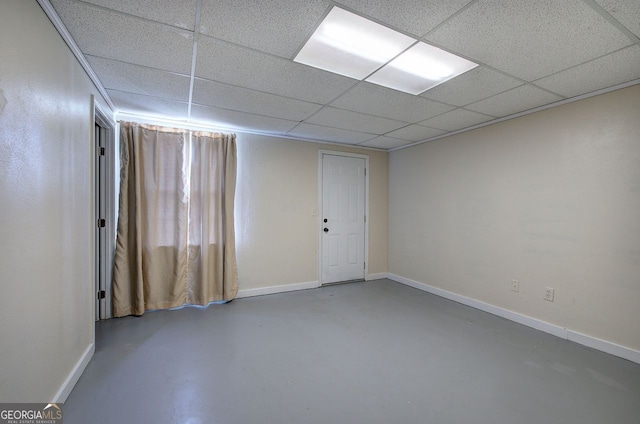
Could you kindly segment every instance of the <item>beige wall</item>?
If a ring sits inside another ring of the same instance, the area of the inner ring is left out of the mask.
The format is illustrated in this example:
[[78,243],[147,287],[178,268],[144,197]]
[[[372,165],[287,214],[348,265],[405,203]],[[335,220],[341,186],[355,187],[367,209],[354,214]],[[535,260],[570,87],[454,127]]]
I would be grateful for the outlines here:
[[2,2],[0,19],[0,171],[0,305],[0,402],[48,402],[52,400],[74,367],[94,341],[93,306],[93,192],[90,95],[97,91],[36,1],[11,0]]
[[369,274],[387,272],[387,234],[388,154],[384,152],[297,141],[287,139],[244,134],[238,134],[238,160],[239,166],[236,199],[236,241],[240,290],[318,281],[318,216],[312,216],[318,208],[318,150],[344,151],[368,155],[370,163],[370,201]]
[[[640,351],[640,89],[640,84],[632,87],[395,152],[390,153],[389,269],[391,273],[440,288]],[[543,300],[545,286],[555,288],[555,301],[551,303]],[[511,292],[511,279],[520,280],[520,293]]]

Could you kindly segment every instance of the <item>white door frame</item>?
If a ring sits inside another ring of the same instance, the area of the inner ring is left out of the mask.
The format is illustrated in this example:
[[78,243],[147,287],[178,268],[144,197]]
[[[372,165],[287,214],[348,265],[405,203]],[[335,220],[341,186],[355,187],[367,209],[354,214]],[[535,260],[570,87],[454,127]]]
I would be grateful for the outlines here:
[[[97,102],[95,96],[91,95],[92,119],[91,132],[92,170],[94,182],[92,224],[94,229],[93,236],[93,264],[95,280],[91,291],[94,310],[95,320],[112,318],[111,292],[113,273],[113,261],[115,252],[116,232],[116,175],[117,146],[115,141],[116,137],[116,123],[108,112],[109,109],[104,107]],[[105,239],[103,257],[99,258],[99,254],[97,246],[97,199],[99,195],[98,190],[98,170],[96,164],[98,153],[96,148],[95,129],[96,124],[105,130],[105,153],[104,157],[105,175],[105,217],[105,226],[104,233]],[[98,299],[98,293],[100,289],[105,290],[105,299]],[[100,259],[105,264],[104,269],[101,276],[99,264]],[[99,288],[99,280],[102,279],[104,286]]]
[[318,252],[318,286],[324,283],[322,278],[323,262],[323,254],[322,229],[324,228],[323,217],[323,159],[324,155],[329,155],[365,159],[365,203],[364,207],[365,215],[364,254],[364,280],[368,280],[368,270],[369,262],[368,258],[369,248],[369,161],[369,155],[358,154],[339,151],[323,150],[318,150],[318,211],[317,216]]

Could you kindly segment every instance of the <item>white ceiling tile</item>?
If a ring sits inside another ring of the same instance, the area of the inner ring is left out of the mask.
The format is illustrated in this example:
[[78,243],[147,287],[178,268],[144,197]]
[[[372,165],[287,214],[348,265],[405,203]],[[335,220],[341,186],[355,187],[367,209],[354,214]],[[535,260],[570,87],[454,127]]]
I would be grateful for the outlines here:
[[244,88],[206,80],[196,79],[194,83],[193,103],[217,107],[296,121],[302,121],[320,109],[322,105],[287,98]]
[[105,88],[145,95],[166,98],[172,100],[188,101],[189,97],[190,77],[131,64],[87,55],[87,59]]
[[111,90],[106,90],[116,107],[117,111],[122,112],[127,112],[139,114],[143,114],[156,117],[163,117],[171,119],[180,120],[187,119],[188,111],[188,106],[186,102],[181,102],[153,97],[130,93]]
[[535,82],[536,85],[565,96],[571,97],[640,78],[640,45],[635,45],[587,63],[558,73]]
[[357,83],[358,81],[284,59],[213,39],[206,36],[201,36],[198,43],[198,57],[196,71],[196,76],[207,79],[248,88],[314,103],[325,103],[329,102]]
[[331,105],[339,108],[384,117],[401,121],[414,123],[445,112],[454,108],[425,98],[400,92],[366,82],[362,82],[332,103]]
[[326,0],[307,0],[301,1],[279,0],[260,1],[250,0],[205,0],[202,7],[201,32],[210,36],[287,58],[292,58],[320,22],[332,2]]
[[371,139],[376,136],[373,134],[364,133],[336,128],[327,127],[305,123],[301,123],[289,132],[288,135],[302,138],[315,140],[351,144],[357,144]]
[[197,121],[227,128],[242,130],[253,130],[270,133],[277,133],[284,134],[296,125],[297,122],[258,115],[235,111],[212,107],[197,105],[192,105],[191,115],[191,119]]
[[374,148],[387,149],[391,149],[407,145],[412,143],[411,141],[403,140],[398,139],[384,136],[379,136],[369,141],[359,144],[359,146],[370,147]]
[[417,37],[421,37],[434,28],[443,21],[451,16],[472,0],[450,0],[446,1],[436,0],[396,0],[392,1],[376,0],[338,0],[337,3],[348,7],[368,17],[384,22],[390,26],[409,33]]
[[159,22],[193,31],[194,27],[196,7],[196,0],[138,0],[134,1],[112,0],[84,0],[85,2],[90,3]]
[[68,0],[53,0],[53,5],[78,45],[85,55],[92,55],[179,73],[189,74],[191,69],[191,62],[193,46],[192,33],[172,27],[105,10],[83,3],[78,3]]
[[524,85],[480,101],[467,106],[466,108],[488,115],[499,117],[510,115],[546,104],[561,100],[562,98],[530,85]]
[[589,60],[631,44],[626,36],[581,0],[543,1],[522,1],[480,0],[428,35],[425,39],[465,56],[472,60],[487,64],[524,80],[532,81]]
[[489,69],[485,67],[480,66],[438,86],[425,92],[421,96],[457,106],[463,106],[494,95],[523,84],[520,81]]
[[406,123],[394,120],[359,113],[331,107],[325,107],[305,121],[308,123],[334,127],[349,130],[380,135],[406,125]]
[[426,139],[444,134],[446,131],[441,130],[427,127],[421,125],[413,124],[388,133],[386,135],[391,137],[405,140],[415,142],[426,140]]
[[423,125],[448,131],[454,131],[460,129],[465,128],[485,122],[495,119],[494,117],[486,115],[476,112],[459,108],[436,117],[426,120],[420,123]]
[[640,37],[640,1],[636,0],[594,0],[598,3],[610,14],[617,20],[638,37]]

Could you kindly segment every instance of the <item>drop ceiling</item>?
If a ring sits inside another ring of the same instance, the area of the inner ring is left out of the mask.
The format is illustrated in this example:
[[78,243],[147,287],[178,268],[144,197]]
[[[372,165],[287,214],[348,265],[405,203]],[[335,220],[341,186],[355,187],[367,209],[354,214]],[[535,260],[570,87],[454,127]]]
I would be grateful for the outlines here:
[[[302,139],[337,143],[389,150],[421,142],[604,89],[640,82],[640,0],[392,0],[137,0],[39,0],[50,13],[49,2],[119,113]],[[479,64],[476,68],[416,96],[306,66],[292,60],[332,8],[336,6]]]

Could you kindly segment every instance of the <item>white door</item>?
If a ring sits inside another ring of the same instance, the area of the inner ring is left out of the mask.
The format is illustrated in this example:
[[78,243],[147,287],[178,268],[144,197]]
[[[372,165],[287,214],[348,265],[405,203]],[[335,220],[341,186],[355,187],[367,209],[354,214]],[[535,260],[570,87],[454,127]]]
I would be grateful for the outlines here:
[[95,320],[104,319],[105,301],[105,296],[101,295],[105,293],[106,265],[106,236],[105,232],[106,222],[106,165],[105,167],[106,130],[95,123],[95,134],[96,154],[95,173],[96,178],[95,203],[96,235],[96,297]]
[[96,108],[94,102],[94,118],[95,122],[94,133],[96,155],[95,168],[95,220],[96,224],[95,241],[95,287],[96,293],[95,316],[96,321],[100,319],[106,319],[111,317],[111,283],[113,272],[113,258],[115,250],[115,206],[116,198],[114,193],[115,171],[115,129],[113,124],[102,111]]
[[321,234],[322,240],[322,283],[328,283],[360,279],[364,279],[365,269],[365,159],[361,158],[323,154],[322,161],[322,218]]

